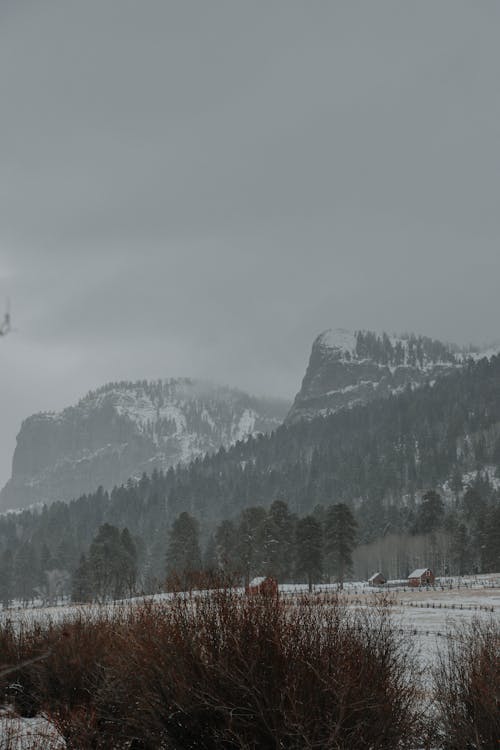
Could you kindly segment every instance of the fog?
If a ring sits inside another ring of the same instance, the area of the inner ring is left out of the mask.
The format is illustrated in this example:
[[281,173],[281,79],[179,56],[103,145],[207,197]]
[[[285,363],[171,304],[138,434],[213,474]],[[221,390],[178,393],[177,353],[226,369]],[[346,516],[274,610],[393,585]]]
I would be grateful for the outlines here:
[[0,485],[8,478],[15,437],[23,418],[36,411],[60,409],[107,380],[183,376],[204,377],[261,394],[293,396],[300,386],[313,338],[327,327],[417,332],[450,341],[480,344],[498,340],[500,257],[500,95],[500,4],[457,0],[394,2],[221,1],[107,0],[24,2],[3,1],[0,8],[0,308],[10,298],[14,332],[0,339]]

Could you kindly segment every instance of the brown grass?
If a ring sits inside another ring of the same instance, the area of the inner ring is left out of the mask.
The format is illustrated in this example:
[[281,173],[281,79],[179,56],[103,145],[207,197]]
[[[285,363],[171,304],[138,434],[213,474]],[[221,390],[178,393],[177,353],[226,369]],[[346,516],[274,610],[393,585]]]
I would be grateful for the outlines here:
[[[328,602],[304,597],[293,608],[274,597],[242,597],[227,589],[202,597],[174,596],[170,601],[151,603],[106,613],[96,622],[82,613],[73,621],[58,625],[0,628],[2,662],[23,662],[50,651],[46,659],[23,665],[16,676],[19,694],[9,696],[23,710],[47,712],[67,741],[68,748],[132,748],[145,750],[161,748],[200,748],[206,750],[233,748],[350,750],[363,747],[384,750],[413,747],[420,732],[415,683],[411,678],[412,667],[390,625],[385,606],[366,613],[346,610],[333,596]],[[7,693],[10,676],[1,679]]]
[[475,620],[470,624],[456,629],[449,641],[447,650],[442,654],[434,675],[436,700],[439,707],[441,747],[447,750],[497,750],[500,746],[500,626],[498,619],[489,621]]

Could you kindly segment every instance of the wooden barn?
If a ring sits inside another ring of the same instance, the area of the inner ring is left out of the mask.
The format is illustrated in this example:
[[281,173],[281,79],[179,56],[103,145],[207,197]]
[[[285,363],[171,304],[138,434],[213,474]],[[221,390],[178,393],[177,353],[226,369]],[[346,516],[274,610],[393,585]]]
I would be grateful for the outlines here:
[[408,579],[408,585],[414,587],[426,586],[430,586],[434,585],[435,581],[435,577],[433,572],[428,568],[415,569],[409,576]]
[[370,586],[381,586],[385,584],[386,583],[386,579],[381,572],[375,572],[368,580],[368,582]]
[[247,595],[269,595],[278,596],[278,584],[275,578],[269,576],[267,577],[256,577],[252,579],[246,588],[245,591]]

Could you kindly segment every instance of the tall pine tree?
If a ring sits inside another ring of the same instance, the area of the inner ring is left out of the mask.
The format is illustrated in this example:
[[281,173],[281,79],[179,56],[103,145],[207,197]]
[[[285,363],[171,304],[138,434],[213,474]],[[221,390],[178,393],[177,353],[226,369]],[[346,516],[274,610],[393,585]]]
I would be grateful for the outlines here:
[[167,578],[174,580],[184,589],[189,589],[193,584],[202,567],[202,563],[199,539],[199,525],[196,519],[187,512],[182,512],[174,521],[170,530],[166,558],[166,570]]
[[352,553],[355,546],[357,525],[354,517],[348,506],[342,502],[329,507],[326,512],[324,537],[325,541],[325,551],[329,572],[334,573],[341,588],[342,588],[345,577],[352,568]]
[[321,579],[323,572],[322,528],[318,520],[313,516],[309,515],[299,520],[296,527],[296,575],[306,575],[308,586],[310,593],[314,584]]

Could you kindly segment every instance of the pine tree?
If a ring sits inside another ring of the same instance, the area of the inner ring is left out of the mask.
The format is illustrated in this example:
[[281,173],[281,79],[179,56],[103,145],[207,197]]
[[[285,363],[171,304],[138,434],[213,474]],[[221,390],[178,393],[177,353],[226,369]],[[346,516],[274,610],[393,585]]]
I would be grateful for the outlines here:
[[455,465],[453,468],[452,474],[450,480],[450,488],[454,494],[455,500],[458,504],[459,495],[463,488],[463,484],[462,473],[459,466]]
[[297,521],[296,534],[296,575],[306,575],[308,584],[309,591],[311,592],[314,583],[321,579],[323,567],[322,531],[321,524],[312,516],[307,516]]
[[94,595],[101,601],[111,598],[119,598],[124,595],[130,573],[128,554],[123,544],[119,529],[105,522],[100,528],[90,547],[88,564],[92,591]]
[[238,563],[237,560],[237,531],[234,523],[230,520],[223,520],[216,529],[214,538],[216,555],[217,567],[218,570],[230,576],[237,572]]
[[72,586],[71,597],[73,602],[86,602],[91,600],[93,595],[89,564],[85,555],[83,553],[80,558],[79,564],[74,572],[72,579]]
[[277,500],[272,503],[264,523],[264,548],[265,558],[264,565],[266,574],[274,577],[281,582],[290,580],[293,575],[295,526],[296,520],[294,515],[290,513],[287,503],[281,500]]
[[194,582],[195,577],[201,569],[201,554],[199,542],[199,525],[196,519],[187,512],[182,512],[175,520],[170,530],[166,557],[166,568],[167,578],[177,578],[182,588],[187,590]]
[[244,509],[241,514],[237,532],[237,557],[239,570],[243,572],[245,589],[249,584],[251,577],[262,572],[265,554],[264,549],[266,512],[264,508],[256,506]]
[[452,533],[452,538],[451,542],[452,550],[452,554],[453,572],[457,575],[462,576],[469,572],[471,565],[469,547],[469,538],[467,529],[464,523],[458,523]]
[[1,554],[0,579],[0,600],[4,609],[9,607],[11,603],[13,594],[13,555],[9,547]]
[[206,574],[213,577],[218,573],[217,547],[214,535],[211,533],[207,541],[203,555],[203,569]]
[[342,588],[345,576],[352,569],[352,553],[355,546],[357,526],[354,516],[348,506],[342,502],[331,506],[327,509],[324,534],[325,554],[329,570],[335,573],[337,580]]
[[485,527],[484,538],[483,563],[483,570],[486,572],[496,572],[500,570],[500,505],[496,505],[490,509]]
[[122,578],[129,595],[132,595],[135,587],[137,575],[137,553],[136,546],[127,527],[122,530],[120,539],[122,548],[122,567]]
[[429,490],[423,496],[421,505],[417,510],[414,532],[417,533],[427,534],[436,531],[442,524],[444,517],[444,504],[440,495],[435,490]]
[[38,580],[39,566],[35,549],[31,542],[26,542],[18,548],[14,557],[13,568],[14,585],[17,596],[20,598],[24,605],[33,600]]

